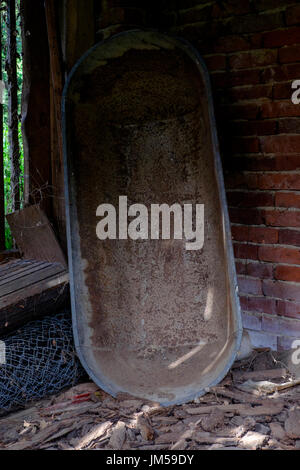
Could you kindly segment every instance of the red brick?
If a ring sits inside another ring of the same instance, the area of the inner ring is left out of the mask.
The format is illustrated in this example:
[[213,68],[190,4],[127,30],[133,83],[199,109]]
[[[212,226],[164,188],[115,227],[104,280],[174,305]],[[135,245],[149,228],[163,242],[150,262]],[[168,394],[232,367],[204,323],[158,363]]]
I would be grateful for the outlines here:
[[272,49],[266,50],[268,49],[259,49],[255,51],[242,52],[235,54],[231,55],[229,59],[229,66],[233,69],[243,69],[247,68],[248,69],[261,66],[275,64],[277,61],[277,50]]
[[[261,154],[264,156],[258,155],[254,155],[250,157],[237,157],[231,158],[230,162],[227,162],[227,168],[238,171],[283,171],[300,170],[300,154],[285,154],[267,155]],[[269,175],[267,175],[267,179],[269,179]]]
[[238,243],[234,243],[234,249],[235,257],[238,259],[258,259],[258,246],[254,245],[242,244]]
[[246,103],[242,104],[238,104],[228,105],[225,106],[220,108],[220,111],[222,115],[223,118],[224,115],[224,119],[257,119],[260,109],[259,105],[255,103]]
[[278,336],[277,339],[277,351],[288,351],[292,349],[293,349],[293,343],[295,339],[295,338],[283,336]]
[[283,45],[288,45],[300,43],[300,27],[293,27],[291,28],[283,29],[267,32],[262,34],[263,46],[266,48],[276,47],[280,47]]
[[[257,188],[267,190],[273,189],[290,190],[300,190],[300,175],[296,173],[286,173],[288,174],[280,173],[265,173],[267,174],[258,175],[257,180]],[[253,174],[251,181],[248,177],[248,180],[252,182],[252,189],[255,179]],[[243,181],[247,181],[246,179]]]
[[210,5],[197,5],[197,6],[190,8],[178,11],[178,25],[195,23],[197,22],[210,20],[211,16],[212,6]]
[[248,262],[246,265],[246,272],[243,274],[248,274],[249,276],[256,277],[262,279],[268,279],[273,278],[273,267],[272,265],[268,263],[254,262]]
[[261,75],[259,70],[257,69],[255,70],[247,70],[231,71],[231,72],[227,74],[226,73],[227,77],[226,83],[228,87],[230,87],[242,85],[252,85],[259,84]]
[[262,293],[262,281],[258,279],[254,279],[246,276],[245,277],[239,276],[238,279],[239,292],[246,294],[261,295]]
[[295,79],[299,78],[299,70],[300,64],[298,63],[294,64],[287,64],[282,66],[282,69],[286,77],[291,79]]
[[300,282],[300,267],[283,265],[278,265],[275,269],[275,279],[279,280],[295,282]]
[[285,316],[293,318],[300,318],[300,303],[289,302],[287,301],[278,300],[277,303],[277,311],[278,315]]
[[248,297],[245,296],[240,294],[240,304],[241,308],[243,311],[247,311],[248,303]]
[[282,244],[288,245],[299,246],[300,248],[300,231],[287,229],[282,229],[280,230],[279,231],[279,243]]
[[274,206],[274,197],[272,193],[255,191],[246,192],[234,191],[227,193],[228,204],[231,206],[245,208],[254,208],[270,206]]
[[[231,158],[230,163],[232,165],[232,170],[241,171],[272,171],[276,169],[276,159],[274,156],[270,155],[265,156],[264,154],[258,154],[250,157],[246,156],[240,156]],[[228,161],[227,169],[231,169]],[[256,181],[257,183],[257,178]]]
[[249,0],[226,0],[228,1],[221,3],[223,4],[214,3],[212,14],[213,17],[218,18],[226,17],[234,15],[242,15],[248,13],[250,10],[250,4]]
[[226,173],[225,175],[226,187],[230,189],[234,189],[238,188],[239,189],[243,188],[252,189],[257,189],[258,187],[258,176],[259,175],[250,173],[234,172]]
[[232,239],[238,241],[243,241],[247,242],[249,237],[249,227],[247,226],[240,225],[236,226],[234,224],[231,228]]
[[276,210],[272,211],[266,211],[265,214],[265,221],[266,225],[268,225],[280,227],[300,227],[300,211]]
[[274,299],[270,299],[263,297],[249,297],[248,299],[247,310],[252,312],[263,313],[272,314],[276,314],[276,302]]
[[[194,7],[200,4],[204,4],[208,3],[207,0],[177,0],[176,3],[177,8],[180,10]],[[170,4],[170,8],[173,8],[174,4],[175,3],[171,0]],[[123,0],[126,1],[128,0]]]
[[248,237],[248,241],[253,243],[268,244],[276,244],[278,241],[278,230],[276,229],[261,227],[249,227]]
[[300,56],[299,45],[294,45],[296,46],[286,46],[280,49],[279,50],[279,62],[282,63],[289,63],[296,62],[300,60]]
[[290,155],[284,154],[280,155],[280,154],[275,156],[275,165],[274,169],[277,170],[283,170],[287,171],[292,170],[299,170],[300,168],[300,154],[292,154]]
[[[263,154],[258,154],[250,156],[231,156],[230,160],[226,160],[226,170],[231,171],[243,172],[248,171],[254,172],[263,171],[269,172],[274,171],[282,172],[283,171],[300,170],[300,154],[286,154],[271,154],[267,155]],[[252,181],[258,185],[260,180],[253,175]],[[281,174],[280,180],[286,176]],[[271,177],[267,174],[267,181]],[[266,184],[264,179],[260,183]]]
[[248,50],[250,46],[250,44],[248,40],[238,35],[234,35],[236,36],[227,36],[216,38],[216,41],[214,47],[214,51],[216,52],[220,52],[224,53],[233,52],[241,50]]
[[287,118],[279,119],[278,122],[278,133],[280,134],[287,133],[291,133],[295,134],[300,133],[300,121],[298,117],[293,117],[295,118]]
[[[249,329],[257,331],[260,331],[261,329],[261,316],[253,315],[244,312],[243,311],[242,316],[243,327]],[[247,306],[247,302],[248,300],[246,297],[246,301],[245,305]],[[245,297],[241,297],[241,302],[244,298]],[[247,308],[243,309],[246,310],[247,310]]]
[[277,121],[273,120],[269,120],[265,121],[234,121],[229,124],[229,128],[232,135],[254,136],[254,135],[258,136],[275,135],[277,128]]
[[300,193],[290,193],[292,192],[287,193],[283,192],[284,193],[278,192],[275,196],[275,205],[279,207],[298,208],[300,208]]
[[291,99],[292,93],[293,91],[291,87],[291,81],[287,81],[289,82],[278,83],[274,84],[273,87],[273,99],[278,100]]
[[283,101],[263,103],[261,106],[261,115],[263,118],[286,117],[300,116],[300,106],[295,105],[289,100]]
[[274,10],[275,8],[286,7],[290,2],[290,4],[295,3],[291,0],[254,0],[254,8],[259,11],[270,10]]
[[284,21],[283,16],[281,12],[275,12],[273,13],[254,14],[238,17],[234,17],[226,23],[226,26],[229,31],[235,34],[241,34],[272,30],[280,27],[284,25]]
[[221,54],[217,55],[213,55],[205,56],[203,57],[209,71],[220,70],[224,70],[226,67],[226,56],[224,55],[219,55]]
[[266,153],[295,153],[299,152],[300,146],[300,135],[278,135],[276,136],[266,136],[260,137],[261,147],[262,145],[262,151]]
[[263,211],[255,209],[249,209],[245,211],[245,209],[234,208],[230,208],[229,210],[230,218],[231,222],[236,224],[255,225],[260,225],[265,223],[265,211]]
[[172,29],[172,33],[182,37],[189,41],[196,46],[201,38],[209,39],[213,39],[222,33],[223,29],[224,29],[222,23],[214,21],[208,21],[204,22],[199,22],[188,24],[183,25],[179,25]]
[[238,261],[235,263],[236,269],[237,274],[246,274],[246,266],[245,262]]
[[212,83],[213,88],[220,88],[224,89],[224,88],[229,86],[228,83],[228,75],[226,72],[220,71],[216,71],[218,72],[213,72],[210,74],[210,78]]
[[286,14],[286,21],[287,25],[298,25],[300,22],[300,5],[296,5],[298,6],[294,6],[287,9]]
[[[262,84],[264,85],[244,86],[234,87],[228,90],[226,94],[228,100],[233,101],[238,101],[255,99],[260,98],[272,98],[272,84]],[[223,90],[220,90],[220,97],[223,92]],[[291,85],[289,82],[289,89],[291,89]]]
[[261,327],[263,331],[270,332],[279,335],[287,336],[298,338],[300,337],[300,321],[298,322],[288,319],[264,316],[262,318],[262,323]]
[[272,83],[276,82],[286,81],[290,79],[298,79],[300,71],[300,63],[294,64],[286,64],[278,66],[273,66],[265,67],[260,73],[260,79],[261,83],[267,83],[271,82]]
[[249,330],[248,331],[249,336],[252,346],[255,348],[261,348],[265,349],[266,348],[270,350],[277,351],[278,345],[277,347],[278,341],[278,336],[264,332],[260,332]]
[[278,230],[276,229],[264,227],[251,227],[240,225],[236,226],[232,226],[232,235],[234,240],[239,241],[244,241],[252,243],[267,244],[276,244],[278,241]]
[[278,57],[281,64],[285,64],[291,62],[298,62],[300,59],[299,45],[295,46],[286,46],[279,49],[279,53]]
[[256,137],[235,137],[231,139],[230,145],[228,145],[228,146],[232,152],[237,153],[258,153],[260,148],[259,141],[260,140]]
[[270,297],[286,300],[294,301],[299,302],[300,300],[300,285],[295,283],[295,284],[283,281],[279,281],[263,280],[262,282],[264,295]]
[[[258,249],[258,259],[262,261],[293,264],[300,264],[300,249],[280,247],[260,246]],[[300,288],[299,291],[300,293]]]

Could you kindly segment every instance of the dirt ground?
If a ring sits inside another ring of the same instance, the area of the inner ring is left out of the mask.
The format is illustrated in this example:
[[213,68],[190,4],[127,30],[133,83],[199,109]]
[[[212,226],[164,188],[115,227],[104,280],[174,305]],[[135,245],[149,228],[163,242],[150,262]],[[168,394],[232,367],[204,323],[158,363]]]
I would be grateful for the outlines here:
[[124,395],[114,399],[105,393],[92,383],[83,383],[49,399],[29,404],[28,408],[14,412],[0,418],[0,449],[16,450],[31,449],[72,450],[90,449],[129,450],[139,449],[156,450],[247,449],[251,450],[262,449],[292,450],[300,448],[300,382],[297,367],[291,367],[290,361],[291,353],[277,354],[264,350],[255,350],[249,359],[237,362],[222,383],[211,389],[202,397],[190,403],[178,406],[162,407],[154,403]]

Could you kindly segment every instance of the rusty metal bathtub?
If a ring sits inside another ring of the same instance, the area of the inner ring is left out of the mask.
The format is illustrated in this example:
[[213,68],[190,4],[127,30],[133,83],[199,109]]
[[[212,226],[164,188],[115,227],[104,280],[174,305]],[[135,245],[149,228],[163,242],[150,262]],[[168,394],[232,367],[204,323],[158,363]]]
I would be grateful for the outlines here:
[[[230,230],[209,80],[205,66],[193,48],[186,42],[151,31],[129,31],[112,37],[89,50],[74,68],[65,87],[63,101],[68,240],[74,334],[78,354],[90,377],[107,392],[115,396],[120,392],[157,401],[164,405],[183,403],[201,395],[224,377],[234,360],[240,344],[242,330]],[[128,205],[142,204],[150,210],[152,204],[204,205],[204,243],[201,249],[187,250],[186,240],[171,235],[169,239],[125,239],[126,227],[116,229],[117,239],[100,240],[96,235],[98,205],[109,204],[116,208],[116,223],[118,223],[119,196],[127,197]]]

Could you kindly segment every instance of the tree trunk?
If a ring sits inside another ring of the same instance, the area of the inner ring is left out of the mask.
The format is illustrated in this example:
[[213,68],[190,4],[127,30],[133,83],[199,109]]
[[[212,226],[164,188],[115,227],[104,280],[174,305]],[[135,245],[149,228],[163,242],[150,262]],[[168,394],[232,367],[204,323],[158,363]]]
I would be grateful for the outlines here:
[[4,194],[4,164],[3,160],[4,156],[3,149],[3,106],[2,101],[4,89],[3,91],[2,86],[2,78],[3,80],[2,71],[2,13],[0,10],[0,88],[1,86],[0,93],[0,251],[5,249],[5,217]]
[[18,210],[20,207],[20,153],[18,135],[18,95],[17,72],[17,68],[16,61],[17,57],[16,42],[16,7],[15,0],[7,0],[7,55],[6,68],[8,80],[8,103],[9,125],[9,139],[10,151],[11,173],[12,208],[12,210]]

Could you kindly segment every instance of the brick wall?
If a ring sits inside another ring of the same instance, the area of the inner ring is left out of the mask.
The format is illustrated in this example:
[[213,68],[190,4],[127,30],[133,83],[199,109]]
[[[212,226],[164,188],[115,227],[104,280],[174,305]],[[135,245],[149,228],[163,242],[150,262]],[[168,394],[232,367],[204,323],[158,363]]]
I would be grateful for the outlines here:
[[[163,0],[145,8],[144,23],[187,39],[200,51],[207,65],[211,77],[231,221],[244,325],[248,329],[255,346],[269,346],[274,349],[289,348],[293,339],[300,338],[300,106],[291,103],[291,85],[293,80],[300,79],[300,2],[285,0],[227,0],[223,1],[195,0]],[[140,7],[141,3],[121,1],[113,2],[121,8],[131,3],[131,7]]]

